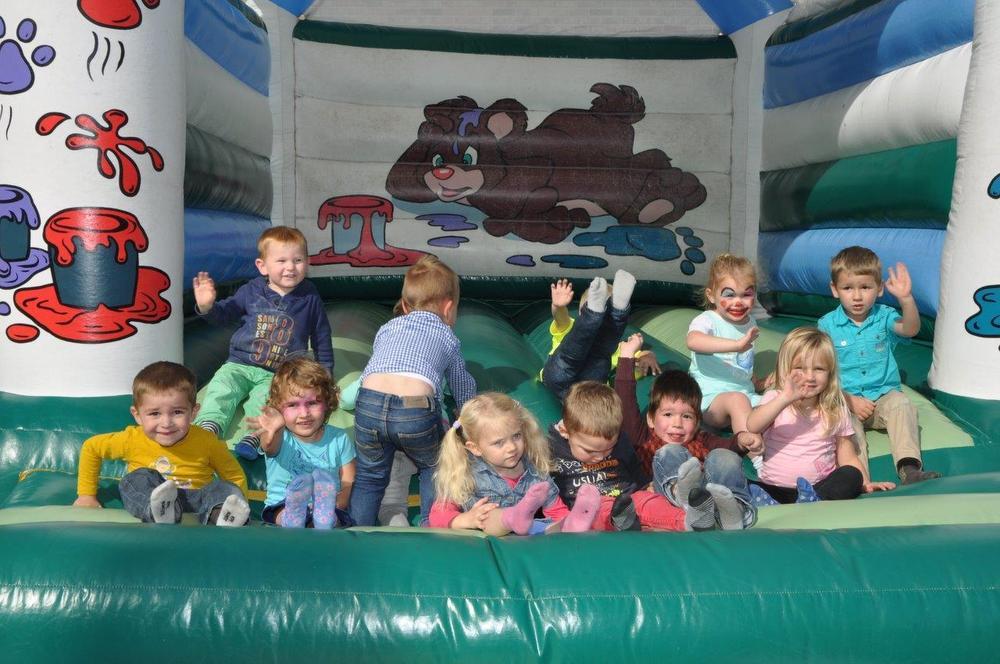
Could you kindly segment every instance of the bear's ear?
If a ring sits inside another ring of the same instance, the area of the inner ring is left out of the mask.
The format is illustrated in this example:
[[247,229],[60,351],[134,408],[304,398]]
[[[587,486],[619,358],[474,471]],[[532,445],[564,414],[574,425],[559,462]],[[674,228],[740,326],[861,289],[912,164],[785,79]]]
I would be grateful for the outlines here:
[[527,126],[526,108],[515,99],[508,98],[499,100],[483,111],[486,117],[486,127],[499,141],[511,134],[523,134]]
[[477,109],[479,107],[474,100],[465,96],[442,101],[425,107],[424,114],[427,121],[440,127],[446,133],[457,132],[460,114],[465,111]]

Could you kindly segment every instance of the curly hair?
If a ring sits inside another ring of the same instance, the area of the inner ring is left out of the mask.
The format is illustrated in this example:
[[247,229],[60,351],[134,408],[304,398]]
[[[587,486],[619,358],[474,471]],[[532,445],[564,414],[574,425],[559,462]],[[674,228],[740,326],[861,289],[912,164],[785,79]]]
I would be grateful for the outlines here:
[[339,406],[339,390],[324,367],[312,359],[302,356],[297,356],[285,360],[277,369],[271,383],[268,405],[280,410],[283,403],[290,397],[297,396],[310,389],[315,390],[319,399],[325,404],[327,416]]

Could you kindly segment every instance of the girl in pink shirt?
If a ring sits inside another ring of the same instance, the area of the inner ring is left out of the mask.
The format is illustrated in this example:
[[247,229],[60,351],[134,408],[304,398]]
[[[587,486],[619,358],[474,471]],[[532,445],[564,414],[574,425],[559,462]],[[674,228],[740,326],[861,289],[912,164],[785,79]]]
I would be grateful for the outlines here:
[[775,389],[767,392],[747,419],[748,431],[764,434],[764,462],[759,481],[752,484],[751,493],[757,505],[857,498],[861,493],[895,488],[891,482],[872,482],[857,455],[849,412],[840,384],[835,350],[829,337],[814,327],[801,327],[790,332],[782,343],[777,359]]

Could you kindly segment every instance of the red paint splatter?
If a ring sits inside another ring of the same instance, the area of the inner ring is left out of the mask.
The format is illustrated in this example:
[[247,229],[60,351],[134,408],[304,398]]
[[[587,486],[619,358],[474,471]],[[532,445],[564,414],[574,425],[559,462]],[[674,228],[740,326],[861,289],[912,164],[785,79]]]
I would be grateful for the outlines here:
[[161,295],[170,285],[169,277],[163,272],[153,267],[139,267],[138,271],[135,303],[131,306],[113,310],[101,304],[94,310],[85,310],[65,305],[58,301],[54,285],[19,290],[14,295],[15,303],[19,310],[48,332],[62,340],[79,343],[106,343],[133,336],[137,330],[131,323],[138,322],[153,324],[165,319],[170,315],[171,305]]
[[136,217],[129,212],[112,208],[72,208],[58,211],[46,223],[43,233],[43,239],[56,251],[56,262],[65,267],[73,261],[74,244],[72,239],[79,238],[87,251],[94,251],[99,245],[110,248],[113,240],[117,244],[116,259],[117,263],[124,263],[127,259],[127,243],[131,242],[139,253],[145,251],[148,240]]
[[[97,149],[97,167],[100,174],[108,180],[119,174],[119,189],[125,195],[131,197],[138,193],[141,183],[140,173],[135,161],[121,149],[126,148],[138,155],[147,154],[155,171],[162,171],[164,166],[163,156],[154,148],[147,145],[143,139],[137,137],[121,136],[120,131],[129,121],[127,114],[120,109],[110,109],[102,115],[108,126],[103,125],[90,115],[82,114],[76,116],[75,125],[91,134],[71,134],[66,139],[65,144],[70,150]],[[36,132],[42,135],[48,135],[68,117],[60,113],[52,112],[42,115],[36,124]],[[113,155],[115,162],[110,159]]]
[[340,223],[345,231],[351,228],[353,214],[360,216],[362,221],[361,232],[358,245],[345,253],[335,253],[335,247],[328,248],[310,257],[310,265],[347,264],[360,267],[393,267],[411,265],[427,253],[421,251],[396,247],[384,242],[380,245],[375,240],[373,229],[375,223],[374,216],[379,215],[384,216],[384,225],[393,221],[394,208],[391,202],[381,197],[368,195],[347,195],[330,198],[319,207],[317,222],[318,227],[323,230],[332,223],[336,234],[336,225]]
[[15,324],[8,327],[6,331],[6,335],[9,340],[15,343],[26,343],[32,341],[38,337],[39,333],[39,329],[34,326],[22,324]]
[[[141,25],[142,15],[138,3],[134,0],[78,0],[78,7],[82,15],[90,21],[98,25],[114,29],[132,29]],[[161,0],[141,0],[147,8],[152,9],[159,6]]]

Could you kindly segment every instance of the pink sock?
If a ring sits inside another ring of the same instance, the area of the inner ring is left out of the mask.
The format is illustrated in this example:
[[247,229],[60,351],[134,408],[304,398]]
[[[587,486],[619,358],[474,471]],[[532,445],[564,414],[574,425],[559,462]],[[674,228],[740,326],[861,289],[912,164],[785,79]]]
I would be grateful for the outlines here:
[[501,510],[501,522],[514,533],[525,536],[529,531],[534,519],[534,515],[543,504],[548,496],[549,488],[548,484],[543,482],[535,482],[526,492],[525,496],[515,505]]
[[584,484],[578,491],[574,505],[570,513],[562,522],[561,532],[582,532],[590,530],[599,509],[601,498],[599,491],[594,484]]

